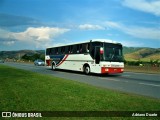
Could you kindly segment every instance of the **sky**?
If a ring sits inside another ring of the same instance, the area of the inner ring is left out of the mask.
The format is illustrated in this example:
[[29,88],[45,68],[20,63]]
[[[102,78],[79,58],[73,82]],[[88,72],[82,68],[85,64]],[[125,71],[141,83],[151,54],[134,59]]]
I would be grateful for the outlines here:
[[160,48],[160,0],[0,0],[0,51],[25,50],[23,49],[39,50],[43,50],[48,47],[69,44],[79,42],[88,41],[96,39],[100,39],[108,41],[121,43],[125,46],[132,47],[143,47]]

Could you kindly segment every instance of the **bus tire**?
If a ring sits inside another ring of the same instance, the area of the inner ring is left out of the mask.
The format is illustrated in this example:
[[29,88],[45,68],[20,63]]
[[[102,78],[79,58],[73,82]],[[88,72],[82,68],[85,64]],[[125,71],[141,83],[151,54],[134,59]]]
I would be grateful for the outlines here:
[[56,68],[56,67],[55,63],[52,63],[52,70],[55,70]]
[[87,65],[88,66],[84,66],[84,73],[88,75],[89,73],[90,75],[90,67]]

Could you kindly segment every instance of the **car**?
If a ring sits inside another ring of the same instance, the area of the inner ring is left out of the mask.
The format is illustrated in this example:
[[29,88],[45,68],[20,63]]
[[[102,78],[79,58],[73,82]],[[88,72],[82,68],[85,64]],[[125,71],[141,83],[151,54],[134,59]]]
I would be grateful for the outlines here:
[[34,61],[34,65],[40,66],[44,66],[45,64],[43,60],[39,59],[38,59]]
[[4,63],[4,60],[0,59],[0,63]]

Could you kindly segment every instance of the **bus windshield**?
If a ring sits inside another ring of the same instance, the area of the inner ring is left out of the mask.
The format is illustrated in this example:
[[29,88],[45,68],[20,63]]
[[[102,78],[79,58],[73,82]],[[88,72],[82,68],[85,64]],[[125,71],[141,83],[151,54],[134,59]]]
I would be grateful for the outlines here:
[[106,44],[104,44],[104,59],[105,61],[109,61],[112,62],[110,61],[117,62],[123,62],[124,61],[122,53],[122,46],[121,45],[117,45],[109,46]]

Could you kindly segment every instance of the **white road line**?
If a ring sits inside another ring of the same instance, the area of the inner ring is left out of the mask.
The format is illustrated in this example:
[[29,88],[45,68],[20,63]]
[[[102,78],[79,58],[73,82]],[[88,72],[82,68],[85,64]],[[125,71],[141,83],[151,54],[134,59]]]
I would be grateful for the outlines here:
[[156,75],[160,75],[158,74],[154,74],[148,73],[144,73],[132,72],[127,72],[125,73],[136,74],[140,74],[145,75],[143,74],[148,75],[155,76]]
[[130,81],[124,81],[113,79],[108,78],[110,79],[103,78],[99,78],[102,79],[110,81],[115,81],[128,83]]
[[108,80],[115,81],[119,81],[121,80],[110,79]]
[[[78,74],[80,76],[86,76],[88,75]],[[77,75],[76,73],[75,75]],[[89,75],[89,77],[90,77],[90,76]]]
[[132,75],[121,75],[125,77],[130,77]]
[[128,83],[128,81],[121,81],[124,82]]
[[102,79],[110,81],[121,81],[119,80],[112,79],[108,78],[110,79],[106,78],[99,78]]
[[138,83],[144,85],[153,86],[160,87],[160,85],[153,84],[143,83]]

